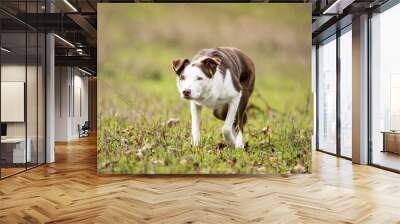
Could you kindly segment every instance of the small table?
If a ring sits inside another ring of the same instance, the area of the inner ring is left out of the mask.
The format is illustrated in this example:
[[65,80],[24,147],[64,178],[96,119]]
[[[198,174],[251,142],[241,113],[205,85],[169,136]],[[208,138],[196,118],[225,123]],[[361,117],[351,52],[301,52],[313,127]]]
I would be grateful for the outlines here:
[[26,149],[27,149],[25,153],[25,138],[4,138],[6,139],[1,139],[2,150],[1,154],[2,158],[0,159],[5,159],[7,164],[8,163],[19,164],[29,162],[31,162],[31,143],[32,143],[30,138],[27,138],[26,141],[28,143]]
[[384,131],[380,133],[384,134],[383,135],[383,151],[381,152],[390,152],[398,154],[400,154],[400,131]]

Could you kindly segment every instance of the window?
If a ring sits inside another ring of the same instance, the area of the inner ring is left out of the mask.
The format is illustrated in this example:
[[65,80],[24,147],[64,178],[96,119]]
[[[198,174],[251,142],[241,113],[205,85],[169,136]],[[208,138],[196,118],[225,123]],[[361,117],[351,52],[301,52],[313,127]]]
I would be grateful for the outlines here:
[[352,38],[351,25],[341,31],[340,42],[340,107],[340,154],[345,157],[352,158]]
[[[7,14],[0,12],[0,17],[10,22],[0,24],[0,45],[1,49],[0,66],[0,78],[1,106],[0,104],[2,137],[0,147],[0,178],[4,178],[11,175],[18,173],[45,163],[45,65],[45,34],[29,26]],[[21,15],[26,12],[31,13],[41,12],[41,6],[45,3],[41,1],[21,2],[18,5]],[[1,2],[0,6],[11,4],[13,2]]]
[[318,50],[318,57],[317,61],[318,65],[318,132],[318,149],[324,151],[332,153],[336,153],[336,74],[336,36],[334,35],[319,45]]
[[376,165],[386,167],[391,169],[400,170],[400,82],[400,65],[399,61],[400,43],[400,33],[398,29],[398,23],[400,20],[400,6],[399,4],[379,14],[374,14],[371,20],[371,61],[371,100],[370,98],[371,109],[370,113],[371,119],[371,138],[372,142],[371,157],[371,162]]

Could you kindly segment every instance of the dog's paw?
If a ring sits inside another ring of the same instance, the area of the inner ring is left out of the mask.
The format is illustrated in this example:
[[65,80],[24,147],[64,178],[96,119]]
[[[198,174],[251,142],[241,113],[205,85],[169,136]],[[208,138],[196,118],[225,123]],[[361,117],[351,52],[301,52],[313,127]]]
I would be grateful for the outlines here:
[[199,140],[197,141],[198,140],[194,141],[193,142],[193,139],[191,143],[193,147],[196,147],[200,145],[200,141]]
[[242,133],[243,132],[239,131],[236,137],[235,142],[235,148],[239,148],[242,149],[244,148],[243,139]]
[[232,132],[232,129],[223,127],[222,130],[222,131],[224,138],[225,142],[229,145],[235,145],[235,138]]
[[244,145],[241,141],[241,143],[237,143],[235,144],[235,148],[242,149],[244,149]]

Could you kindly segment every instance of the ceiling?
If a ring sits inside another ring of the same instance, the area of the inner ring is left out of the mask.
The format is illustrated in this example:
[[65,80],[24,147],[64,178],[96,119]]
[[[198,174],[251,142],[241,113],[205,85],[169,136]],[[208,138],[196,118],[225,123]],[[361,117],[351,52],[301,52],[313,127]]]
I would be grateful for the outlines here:
[[[19,49],[17,45],[22,44],[18,33],[27,29],[31,31],[48,32],[53,32],[59,35],[55,38],[56,52],[56,65],[80,66],[96,73],[97,59],[97,3],[146,2],[184,2],[188,0],[120,0],[37,0],[33,1],[17,0],[0,0],[0,19],[2,32],[15,34],[8,34],[3,38],[9,38],[15,41],[15,48]],[[338,21],[349,15],[354,15],[358,13],[380,5],[388,0],[250,0],[237,0],[234,2],[269,2],[312,3],[312,21],[313,41],[330,27]],[[224,2],[224,0],[204,0],[210,2]],[[193,0],[189,2],[205,2],[202,0]]]
[[351,23],[353,17],[367,12],[372,11],[380,6],[390,0],[313,0],[312,15],[313,13],[312,22],[312,29],[313,43],[316,44],[321,40],[331,35],[339,29],[341,29]]
[[30,38],[29,32],[37,33],[52,32],[56,34],[55,39],[55,43],[56,65],[69,66],[78,66],[96,75],[97,41],[97,1],[93,0],[47,0],[47,5],[45,0],[34,1],[16,0],[1,0],[0,5],[0,18],[2,34],[2,45],[13,50],[5,56],[3,53],[5,59],[17,61],[21,56],[26,55],[30,58],[30,53],[36,51],[36,47],[28,43],[27,48],[27,52],[25,52],[25,32],[28,31],[28,42]]

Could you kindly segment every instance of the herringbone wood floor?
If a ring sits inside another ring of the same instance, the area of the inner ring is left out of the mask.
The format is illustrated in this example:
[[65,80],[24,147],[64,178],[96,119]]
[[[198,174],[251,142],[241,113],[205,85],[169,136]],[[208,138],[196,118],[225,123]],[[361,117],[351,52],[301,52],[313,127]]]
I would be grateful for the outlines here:
[[7,179],[0,181],[0,223],[173,223],[382,223],[400,223],[400,175],[381,170],[373,167],[353,165],[349,161],[316,152],[313,161],[313,174],[297,175],[288,178],[269,176],[237,176],[219,177],[207,176],[171,177],[105,176],[99,177],[96,173],[96,151],[95,138],[91,137],[80,141],[57,145],[57,163],[40,167]]

